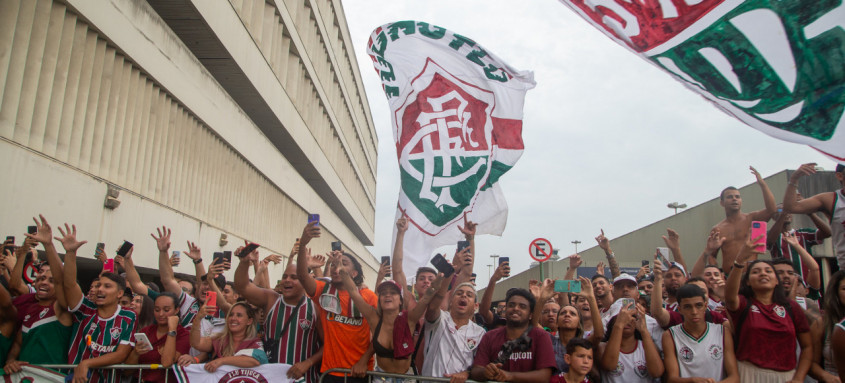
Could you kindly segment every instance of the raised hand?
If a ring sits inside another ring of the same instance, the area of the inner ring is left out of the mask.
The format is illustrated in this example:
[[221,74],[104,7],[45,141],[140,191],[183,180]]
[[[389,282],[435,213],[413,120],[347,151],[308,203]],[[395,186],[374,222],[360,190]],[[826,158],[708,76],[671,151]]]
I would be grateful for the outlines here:
[[53,239],[51,227],[43,216],[39,214],[40,222],[34,216],[32,220],[36,223],[37,230],[36,234],[31,234],[25,233],[25,236],[33,240],[43,244],[51,243]]
[[726,238],[722,236],[718,227],[711,230],[706,242],[705,250],[708,254],[713,255],[720,249]]
[[473,222],[468,220],[466,214],[464,214],[464,225],[462,228],[459,224],[458,228],[465,236],[467,241],[472,241],[476,233],[477,224]]
[[801,176],[811,175],[816,173],[816,169],[817,163],[807,163],[801,165],[796,171],[791,174],[790,178],[790,182],[796,182]]
[[653,273],[655,280],[661,279],[662,280],[664,272],[664,267],[665,267],[659,257],[660,253],[659,250],[655,250],[654,260],[654,264]]
[[408,220],[407,215],[404,214],[404,211],[402,217],[397,220],[396,225],[398,233],[403,233],[407,231],[408,227]]
[[299,242],[300,246],[307,245],[311,240],[311,239],[320,237],[321,233],[321,229],[318,222],[311,222],[306,225],[300,238]]
[[760,174],[753,166],[749,166],[749,170],[750,169],[752,174],[755,176],[756,180],[758,183],[763,182],[763,178]]
[[[95,258],[99,261],[103,263],[105,263],[108,258],[105,252],[104,248],[97,247],[95,250]],[[122,267],[123,266],[122,261],[123,261],[123,257],[118,256],[114,259],[120,258],[121,260],[120,266]]]
[[606,267],[604,262],[601,261],[597,264],[596,269],[596,273],[600,275],[604,275],[605,267]]
[[188,241],[187,242],[188,251],[187,252],[183,251],[183,255],[184,254],[193,260],[197,260],[202,258],[201,250],[194,242]]
[[680,239],[679,234],[674,230],[668,227],[667,231],[667,235],[661,236],[668,248],[673,249],[680,249]]
[[491,281],[496,282],[497,282],[503,278],[510,273],[510,271],[509,262],[504,262],[499,265],[495,270],[492,276],[491,277]]
[[755,238],[751,238],[750,229],[749,231],[748,239],[743,245],[735,261],[735,262],[739,264],[743,264],[748,261],[752,259],[756,259],[758,255],[763,253],[757,250],[757,242],[764,237],[761,235]]
[[263,259],[263,263],[264,262],[268,264],[271,262],[275,264],[279,264],[282,260],[282,259],[281,255],[273,254],[271,254]]
[[578,279],[581,283],[581,291],[580,295],[587,297],[594,297],[594,294],[592,285],[590,279],[587,278],[583,276],[579,276]]
[[540,299],[541,289],[541,285],[539,281],[535,280],[531,279],[533,280],[529,280],[529,290],[534,297],[539,300]]
[[610,248],[609,241],[605,235],[603,231],[603,229],[601,229],[601,234],[594,239],[597,241],[599,247],[605,251],[605,253],[610,253]]
[[540,303],[544,304],[548,300],[555,295],[554,287],[555,283],[555,280],[547,278],[545,279],[540,287],[540,300],[536,303],[540,304]]
[[171,230],[163,225],[161,228],[156,228],[158,236],[157,238],[155,234],[151,233],[151,237],[155,240],[159,251],[162,252],[167,252],[171,244],[170,240],[171,234]]
[[221,274],[231,267],[231,263],[229,262],[219,262],[217,263],[213,263],[210,267],[209,265],[208,273],[212,279],[213,278],[217,276]]
[[379,270],[377,274],[377,280],[382,280],[393,271],[390,265],[386,262],[382,264],[381,264],[379,268]]
[[577,269],[582,263],[582,259],[579,254],[574,254],[569,257],[569,268],[572,269]]
[[320,268],[324,267],[327,261],[327,257],[326,256],[317,254],[318,255],[309,256],[308,259],[308,268],[311,269]]
[[800,245],[799,241],[797,237],[794,232],[790,233],[787,233],[783,236],[787,243],[788,243],[793,247],[799,247]]
[[76,238],[77,234],[77,230],[74,224],[69,226],[66,222],[64,225],[64,230],[60,225],[58,229],[62,237],[55,237],[55,239],[59,240],[64,248],[66,252],[75,252],[83,245],[87,243],[87,241],[78,241]]
[[174,267],[179,265],[181,260],[180,257],[172,255],[171,254],[170,260],[170,264]]

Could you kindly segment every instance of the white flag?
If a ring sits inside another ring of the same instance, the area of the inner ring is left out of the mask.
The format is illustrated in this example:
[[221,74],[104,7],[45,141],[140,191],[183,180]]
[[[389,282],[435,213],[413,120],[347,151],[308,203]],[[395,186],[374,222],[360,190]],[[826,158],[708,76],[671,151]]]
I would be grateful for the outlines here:
[[497,182],[502,175],[514,166],[524,150],[521,136],[524,98],[527,91],[535,86],[532,72],[515,70],[471,39],[437,26],[417,21],[401,21],[379,27],[372,33],[367,48],[382,82],[390,107],[400,171],[401,187],[398,205],[397,218],[405,211],[411,224],[404,240],[404,266],[409,275],[428,262],[434,248],[455,243],[463,237],[457,227],[465,217],[478,224],[477,234],[502,234],[507,221],[507,205]]
[[274,364],[265,364],[251,368],[242,368],[231,366],[220,366],[215,372],[211,373],[207,372],[204,368],[205,364],[192,364],[185,367],[175,366],[173,368],[176,374],[178,383],[207,383],[230,382],[251,382],[255,383],[282,382],[293,382],[293,379],[287,378],[287,372],[291,365],[276,363]]
[[23,365],[21,372],[11,374],[2,376],[4,383],[14,383],[35,382],[40,383],[42,382],[47,383],[52,382],[61,383],[65,382],[65,375],[59,373],[49,369],[32,365]]

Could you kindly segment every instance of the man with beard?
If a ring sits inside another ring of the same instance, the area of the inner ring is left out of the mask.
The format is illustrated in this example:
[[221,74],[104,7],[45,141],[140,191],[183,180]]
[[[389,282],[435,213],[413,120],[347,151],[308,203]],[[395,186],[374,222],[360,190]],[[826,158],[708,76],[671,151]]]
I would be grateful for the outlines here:
[[249,280],[249,257],[243,257],[235,270],[234,283],[235,290],[250,303],[264,310],[266,314],[263,343],[270,363],[283,363],[292,365],[288,372],[288,378],[299,380],[304,377],[306,383],[317,383],[319,379],[318,364],[323,354],[318,330],[319,316],[317,308],[312,300],[304,294],[304,290],[297,274],[297,267],[295,263],[288,264],[279,283],[281,294],[269,289],[259,287]]
[[740,250],[748,238],[752,221],[768,221],[776,212],[776,203],[773,195],[765,181],[753,166],[749,168],[755,177],[763,195],[765,208],[751,213],[745,213],[741,212],[742,200],[739,190],[731,186],[724,189],[720,195],[720,204],[724,209],[726,218],[714,226],[712,230],[717,230],[725,238],[721,246],[723,270],[729,270]]
[[[61,364],[66,363],[73,321],[72,315],[68,311],[63,286],[63,268],[54,244],[51,227],[43,216],[39,216],[41,221],[36,220],[37,231],[35,235],[27,234],[28,238],[43,244],[50,267],[45,268],[35,281],[34,285],[36,292],[18,296],[13,301],[17,311],[21,329],[14,338],[14,342],[6,360],[4,371],[10,373],[20,372],[22,364]],[[59,240],[65,245],[65,252],[75,251],[78,247],[76,241],[65,241],[66,237]],[[23,249],[26,253],[29,249]]]
[[483,336],[474,360],[471,372],[472,379],[478,381],[491,381],[529,383],[549,383],[552,371],[557,367],[550,338],[546,332],[535,326],[529,326],[536,303],[534,296],[526,289],[514,288],[507,291],[505,318],[507,322],[506,326],[488,332]]
[[663,273],[665,288],[667,293],[666,308],[671,311],[677,311],[678,304],[676,296],[678,290],[687,280],[685,269],[679,264],[675,262],[671,262],[668,270]]
[[462,283],[455,288],[451,296],[448,312],[441,310],[441,305],[448,292],[448,283],[442,283],[440,288],[429,303],[425,318],[426,322],[424,334],[425,344],[424,352],[425,356],[421,372],[422,376],[445,377],[451,378],[451,383],[462,383],[469,378],[469,369],[472,365],[475,354],[485,332],[483,328],[472,321],[471,318],[477,306],[476,300],[477,296],[474,286],[470,283]]
[[603,318],[605,317],[605,314],[614,301],[614,297],[611,291],[611,286],[609,280],[603,275],[597,274],[592,277],[591,282],[595,296]]

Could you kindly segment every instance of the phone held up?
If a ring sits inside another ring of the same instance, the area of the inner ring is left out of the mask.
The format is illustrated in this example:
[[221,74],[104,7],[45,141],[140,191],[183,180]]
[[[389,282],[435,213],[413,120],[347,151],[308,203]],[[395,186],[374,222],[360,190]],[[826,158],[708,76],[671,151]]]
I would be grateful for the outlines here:
[[443,274],[445,278],[451,277],[455,270],[453,266],[449,262],[443,255],[438,253],[432,260],[431,262],[439,272]]
[[[239,258],[243,258],[247,256],[251,253],[256,250],[260,247],[260,245],[256,243],[249,243],[241,249],[242,250],[235,255]],[[231,258],[228,260],[231,261]]]
[[[382,256],[381,259],[381,264],[383,265],[387,265],[389,266],[391,262],[391,257],[387,256]],[[384,276],[389,277],[391,276],[391,273],[389,272]]]
[[133,245],[131,242],[125,241],[124,241],[120,248],[117,251],[117,255],[126,258],[128,253],[129,253],[130,249],[132,249]]
[[574,293],[581,293],[581,282],[574,280],[556,280],[555,283],[554,290],[555,292]]
[[766,247],[767,237],[766,239],[767,231],[767,222],[761,221],[752,221],[751,232],[751,239],[753,239],[762,236],[756,243],[755,252],[762,253],[766,251]]
[[[500,266],[505,263],[507,263],[509,267],[509,257],[507,257],[501,256],[503,257],[499,257],[498,261],[499,265]],[[508,271],[505,275],[505,277],[509,277],[510,276],[510,272]]]

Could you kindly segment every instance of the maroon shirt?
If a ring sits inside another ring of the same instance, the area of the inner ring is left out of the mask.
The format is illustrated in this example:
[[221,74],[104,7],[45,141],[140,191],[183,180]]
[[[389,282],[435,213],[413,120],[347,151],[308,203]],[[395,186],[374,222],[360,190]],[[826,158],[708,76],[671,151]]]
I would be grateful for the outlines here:
[[[510,372],[528,372],[548,368],[555,370],[556,366],[555,356],[548,332],[534,326],[529,331],[528,335],[532,340],[530,349],[523,351],[515,351],[501,368]],[[502,351],[502,347],[506,341],[507,327],[500,327],[485,334],[482,338],[477,350],[473,365],[483,367],[496,361]]]
[[[796,351],[797,343],[797,333],[809,332],[808,322],[803,310],[796,302],[790,300],[791,312],[791,318],[785,307],[774,303],[765,306],[758,301],[752,299],[750,308],[741,329],[734,329],[739,332],[739,340],[736,349],[736,356],[737,360],[750,362],[758,367],[783,372],[795,369],[797,365]],[[732,323],[737,324],[740,317],[748,302],[744,296],[739,296],[740,303],[738,309],[734,311],[729,311]]]
[[[160,351],[164,346],[167,339],[166,334],[160,338],[157,337],[157,324],[155,323],[141,329],[141,332],[145,334],[152,344],[153,349],[139,356],[138,364],[159,364],[163,361]],[[190,350],[190,331],[178,325],[176,339],[176,351],[177,355],[188,354]],[[176,382],[176,378],[171,369],[166,370],[161,369],[147,370],[143,372],[142,380],[156,382],[165,382],[165,371],[169,371],[169,376],[168,381]]]

